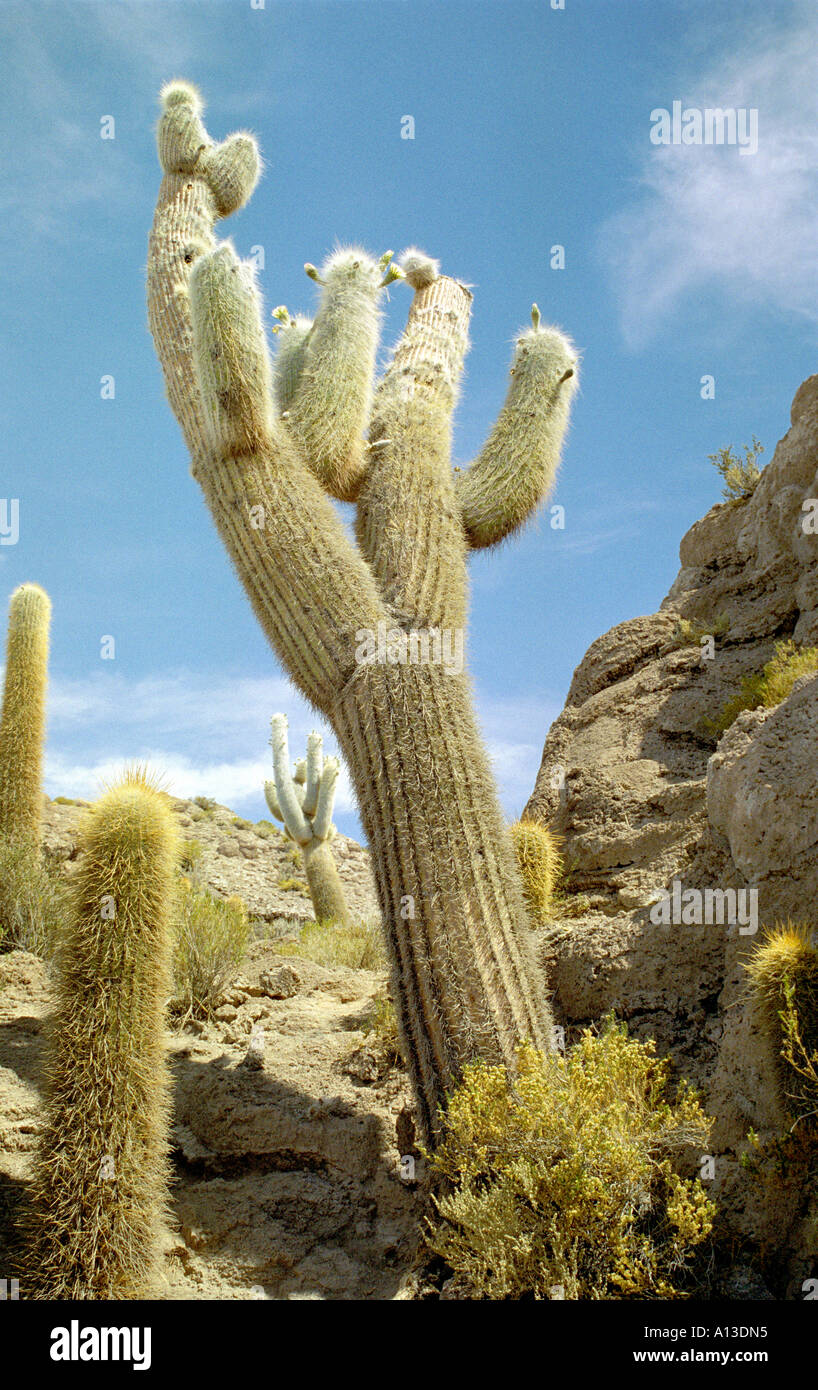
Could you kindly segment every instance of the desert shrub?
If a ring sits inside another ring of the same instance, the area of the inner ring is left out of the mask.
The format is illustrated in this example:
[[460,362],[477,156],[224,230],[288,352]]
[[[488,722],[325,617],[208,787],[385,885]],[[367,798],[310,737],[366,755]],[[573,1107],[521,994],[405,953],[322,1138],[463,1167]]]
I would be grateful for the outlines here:
[[210,819],[215,815],[216,803],[214,799],[201,796],[193,797],[193,803],[201,812],[204,817]]
[[69,900],[67,886],[60,878],[55,867],[43,859],[27,845],[10,842],[0,836],[0,951],[20,949],[48,958],[52,955],[60,931],[68,916]]
[[308,885],[305,881],[291,877],[286,877],[278,880],[277,886],[280,891],[287,891],[296,892],[306,897],[310,896]]
[[246,819],[238,816],[234,816],[231,823],[238,829],[245,830],[253,829],[253,823]]
[[245,956],[250,937],[250,923],[246,907],[240,897],[219,898],[194,886],[188,878],[180,877],[174,925],[174,952],[173,957],[174,993],[170,1009],[175,1016],[205,1018],[212,1016],[225,990],[235,977]]
[[194,871],[200,860],[203,853],[203,845],[195,838],[181,840],[179,858],[180,868],[184,871],[189,872]]
[[707,1144],[711,1122],[700,1108],[697,1096],[682,1083],[673,1103],[667,1098],[669,1062],[655,1057],[655,1044],[628,1040],[626,1029],[609,1020],[599,1037],[588,1030],[568,1053],[544,1056],[527,1043],[518,1049],[518,1073],[510,1086],[505,1067],[471,1063],[445,1114],[443,1138],[430,1163],[450,1189],[434,1200],[438,1215],[429,1222],[426,1238],[430,1249],[450,1266],[465,1297],[495,1299],[562,1297],[572,1299],[674,1298],[683,1296],[693,1251],[710,1233],[715,1210],[699,1180],[680,1177],[673,1162],[690,1144],[699,1150]]
[[281,831],[267,819],[263,819],[256,822],[252,827],[256,835],[263,840],[277,839],[281,837]]
[[725,636],[729,630],[730,624],[729,616],[725,613],[721,613],[707,625],[704,621],[696,622],[690,619],[680,617],[676,623],[673,636],[674,645],[678,647],[691,646],[699,647],[703,637],[711,636],[715,639]]
[[768,1023],[778,1040],[786,1071],[787,1098],[796,1123],[806,1119],[813,1128],[818,1128],[818,973],[818,948],[813,930],[808,926],[787,921],[771,928],[745,963],[750,988],[763,1007]]
[[400,1045],[397,1020],[393,1001],[385,994],[376,998],[372,1009],[363,1022],[362,1030],[371,1051],[374,1052],[384,1071],[404,1065]]
[[283,941],[277,949],[282,953],[305,957],[325,966],[346,966],[353,969],[381,970],[386,965],[381,932],[377,924],[368,922],[357,922],[348,928],[329,922],[310,922],[305,923],[296,941]]
[[296,845],[292,845],[287,849],[285,858],[296,867],[303,867],[303,857],[300,848]]
[[719,736],[728,729],[744,709],[772,708],[788,697],[799,678],[818,672],[818,647],[799,648],[792,638],[776,643],[774,655],[760,673],[754,673],[742,678],[740,691],[724,706],[716,720],[705,720],[707,733]]
[[731,445],[720,449],[715,453],[707,456],[720,474],[724,484],[722,495],[727,501],[734,502],[744,501],[751,497],[761,477],[761,471],[756,460],[764,452],[764,448],[753,435],[752,446],[744,445],[744,460],[732,452]]
[[87,802],[80,800],[63,796],[58,796],[53,798],[53,803],[60,805],[84,806],[88,804]]

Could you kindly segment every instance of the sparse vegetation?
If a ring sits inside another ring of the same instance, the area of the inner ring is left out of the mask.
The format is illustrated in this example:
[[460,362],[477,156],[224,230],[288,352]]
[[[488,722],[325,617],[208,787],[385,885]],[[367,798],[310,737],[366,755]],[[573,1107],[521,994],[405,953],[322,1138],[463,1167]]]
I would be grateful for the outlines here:
[[518,1072],[511,1086],[505,1067],[471,1063],[445,1114],[442,1142],[430,1162],[451,1189],[435,1200],[438,1216],[429,1223],[428,1247],[451,1267],[464,1297],[491,1299],[625,1299],[669,1299],[689,1293],[691,1257],[713,1227],[714,1207],[699,1179],[682,1178],[673,1164],[691,1144],[699,1153],[707,1143],[710,1125],[695,1094],[682,1083],[672,1104],[667,1095],[670,1062],[656,1058],[654,1044],[628,1040],[626,1029],[610,1020],[599,1037],[588,1031],[566,1055],[543,1055],[527,1043],[518,1049]]
[[776,644],[774,655],[760,673],[754,673],[742,678],[740,691],[725,705],[716,719],[704,721],[705,731],[712,736],[720,737],[732,724],[742,711],[761,707],[773,708],[789,696],[797,680],[803,676],[818,673],[818,647],[801,648],[790,638]]
[[733,453],[730,445],[707,456],[721,476],[724,484],[722,495],[729,502],[744,502],[751,497],[761,477],[761,472],[756,461],[765,450],[753,434],[752,445],[744,445],[744,459]]
[[280,891],[284,891],[297,892],[303,896],[310,897],[309,888],[305,881],[292,877],[285,877],[278,880],[277,887]]
[[193,803],[202,813],[205,818],[211,819],[215,816],[216,803],[214,799],[203,796],[198,796],[193,799]]
[[238,829],[243,830],[248,830],[253,828],[253,823],[246,819],[235,815],[232,819],[232,825]]
[[32,852],[27,844],[12,843],[0,837],[0,951],[22,950],[31,952],[50,959],[69,910],[67,888],[54,867]]
[[250,939],[250,923],[246,907],[241,898],[234,896],[222,900],[195,886],[184,875],[179,879],[174,929],[173,973],[175,987],[170,1009],[178,1019],[211,1017],[225,990],[238,972]]
[[681,617],[677,621],[673,636],[674,644],[678,647],[690,646],[699,647],[703,638],[712,637],[716,640],[725,636],[730,629],[730,619],[726,613],[721,613],[708,623],[703,620],[696,621]]
[[265,818],[256,822],[252,827],[258,837],[263,840],[278,839],[283,838],[283,832],[271,822]]
[[349,928],[326,922],[308,922],[303,927],[297,940],[282,942],[278,949],[283,953],[305,957],[325,966],[344,966],[354,969],[379,970],[385,968],[385,957],[380,929],[376,923],[366,922],[356,922]]
[[204,847],[196,838],[182,840],[180,847],[180,868],[186,872],[194,871],[202,856]]
[[392,1068],[403,1066],[403,1059],[400,1047],[397,1020],[393,1001],[384,993],[374,1001],[374,1007],[365,1020],[362,1029],[370,1050],[374,1054],[384,1073]]

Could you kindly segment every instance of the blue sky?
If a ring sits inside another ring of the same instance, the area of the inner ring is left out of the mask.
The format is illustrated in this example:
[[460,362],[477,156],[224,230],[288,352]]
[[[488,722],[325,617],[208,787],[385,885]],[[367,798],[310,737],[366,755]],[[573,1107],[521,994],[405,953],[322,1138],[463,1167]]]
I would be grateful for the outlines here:
[[[190,475],[181,436],[165,400],[143,308],[146,243],[159,178],[153,136],[160,84],[181,75],[202,88],[214,138],[242,126],[259,135],[267,171],[250,205],[222,227],[243,254],[263,245],[266,304],[307,311],[315,299],[302,262],[319,260],[338,242],[361,242],[376,252],[417,243],[475,288],[472,346],[456,425],[456,462],[477,452],[505,395],[511,340],[534,300],[581,348],[582,378],[554,501],[566,508],[563,532],[541,520],[510,545],[474,557],[469,655],[480,716],[508,814],[518,814],[532,787],[544,738],[588,644],[618,621],[656,609],[678,570],[678,540],[720,495],[709,452],[759,436],[771,457],[799,382],[815,369],[818,308],[818,10],[811,0],[569,0],[557,11],[545,0],[334,0],[330,3],[229,0],[0,4],[4,75],[0,106],[6,160],[0,195],[4,284],[3,456],[0,497],[20,499],[20,540],[0,548],[0,601],[22,580],[41,582],[54,601],[47,791],[89,797],[125,760],[149,759],[180,794],[215,796],[246,816],[262,816],[270,714],[287,710],[295,751],[316,721],[271,656]],[[759,151],[652,145],[650,111],[674,103],[758,109]],[[404,324],[410,291],[393,286],[383,340],[387,350]],[[336,819],[351,834],[358,823],[345,779]],[[701,399],[700,377],[714,374],[716,399]],[[565,270],[550,268],[552,245],[565,246]],[[415,117],[415,140],[400,139],[402,116]],[[100,399],[100,378],[115,377],[115,399]],[[115,140],[99,138],[104,116],[115,117]],[[100,659],[104,636],[115,637],[115,660]]]

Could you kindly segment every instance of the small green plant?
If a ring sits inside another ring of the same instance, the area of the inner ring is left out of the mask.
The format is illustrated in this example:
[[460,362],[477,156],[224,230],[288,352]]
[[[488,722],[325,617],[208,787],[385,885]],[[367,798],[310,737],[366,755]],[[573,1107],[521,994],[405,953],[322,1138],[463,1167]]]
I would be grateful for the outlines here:
[[375,999],[373,1008],[364,1021],[362,1029],[370,1049],[375,1055],[383,1072],[403,1065],[396,1014],[393,1001],[384,993]]
[[193,804],[198,807],[206,818],[211,819],[215,815],[216,804],[215,800],[202,796],[198,796],[193,799]]
[[271,840],[283,838],[283,832],[271,822],[265,818],[256,822],[252,827],[257,837],[263,840]]
[[207,1018],[213,1015],[226,989],[235,977],[245,956],[251,932],[247,910],[241,898],[233,896],[221,900],[194,885],[184,876],[179,879],[174,927],[174,946],[173,959],[174,993],[170,1008],[177,1018]]
[[69,805],[73,806],[77,805],[82,806],[87,804],[86,802],[76,799],[63,796],[58,796],[53,798],[53,803],[60,805]]
[[46,959],[51,957],[60,932],[66,921],[69,909],[67,888],[52,865],[31,852],[29,844],[6,841],[0,837],[0,951],[19,950],[29,951]]
[[451,1267],[464,1297],[495,1299],[603,1299],[684,1297],[688,1290],[691,1255],[711,1231],[715,1210],[699,1179],[682,1178],[673,1164],[690,1145],[700,1152],[707,1143],[711,1124],[694,1093],[682,1083],[673,1102],[667,1098],[670,1063],[655,1056],[655,1044],[628,1040],[626,1029],[609,1019],[599,1037],[587,1030],[569,1053],[544,1055],[526,1043],[519,1048],[517,1073],[511,1084],[505,1067],[471,1063],[443,1115],[443,1140],[430,1161],[449,1189],[435,1199],[438,1217],[429,1223],[426,1238],[430,1249]]
[[185,872],[193,872],[201,859],[204,848],[200,841],[194,838],[182,840],[180,847],[180,868]]
[[253,828],[253,823],[246,819],[235,815],[232,819],[232,825],[238,829],[243,830],[248,830]]
[[703,637],[712,637],[716,640],[726,635],[730,627],[730,617],[725,613],[721,613],[708,624],[703,621],[698,622],[681,617],[677,620],[673,635],[674,645],[678,647],[690,646],[699,647]]
[[305,881],[292,877],[285,877],[278,880],[277,887],[280,891],[284,891],[297,892],[303,896],[310,897],[309,888]]
[[716,719],[703,721],[705,732],[720,737],[732,724],[742,711],[761,707],[773,708],[789,696],[797,680],[803,676],[818,673],[818,647],[801,648],[791,639],[776,642],[774,655],[761,672],[742,677],[740,691],[725,705]]
[[724,484],[722,495],[729,502],[743,502],[751,497],[761,477],[761,472],[756,461],[765,450],[753,434],[752,446],[743,445],[745,456],[743,460],[733,453],[730,445],[707,456],[721,476]]
[[340,926],[330,922],[307,922],[303,927],[296,941],[283,941],[278,948],[281,953],[305,957],[325,966],[345,966],[349,968],[376,971],[385,968],[385,958],[381,932],[377,924],[366,922],[355,922],[349,927]]

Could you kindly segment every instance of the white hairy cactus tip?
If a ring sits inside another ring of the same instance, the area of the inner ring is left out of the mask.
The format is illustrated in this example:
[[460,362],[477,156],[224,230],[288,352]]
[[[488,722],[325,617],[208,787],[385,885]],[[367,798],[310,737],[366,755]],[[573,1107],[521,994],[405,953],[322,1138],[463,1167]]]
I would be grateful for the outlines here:
[[351,247],[339,247],[328,256],[321,268],[320,275],[323,282],[346,280],[355,280],[362,284],[369,284],[375,289],[380,283],[382,273],[380,265],[370,254],[360,247]]
[[160,101],[164,110],[183,105],[190,105],[197,116],[202,116],[204,109],[203,100],[197,88],[192,84],[182,79],[173,79],[162,86],[160,94]]
[[571,339],[558,328],[541,322],[538,308],[534,305],[532,311],[532,325],[520,331],[515,337],[514,365],[518,365],[527,360],[536,360],[539,368],[561,380],[565,380],[576,374],[579,363],[579,352]]
[[419,290],[432,284],[440,276],[440,262],[416,247],[410,247],[405,250],[400,258],[400,267],[406,279],[415,290]]

